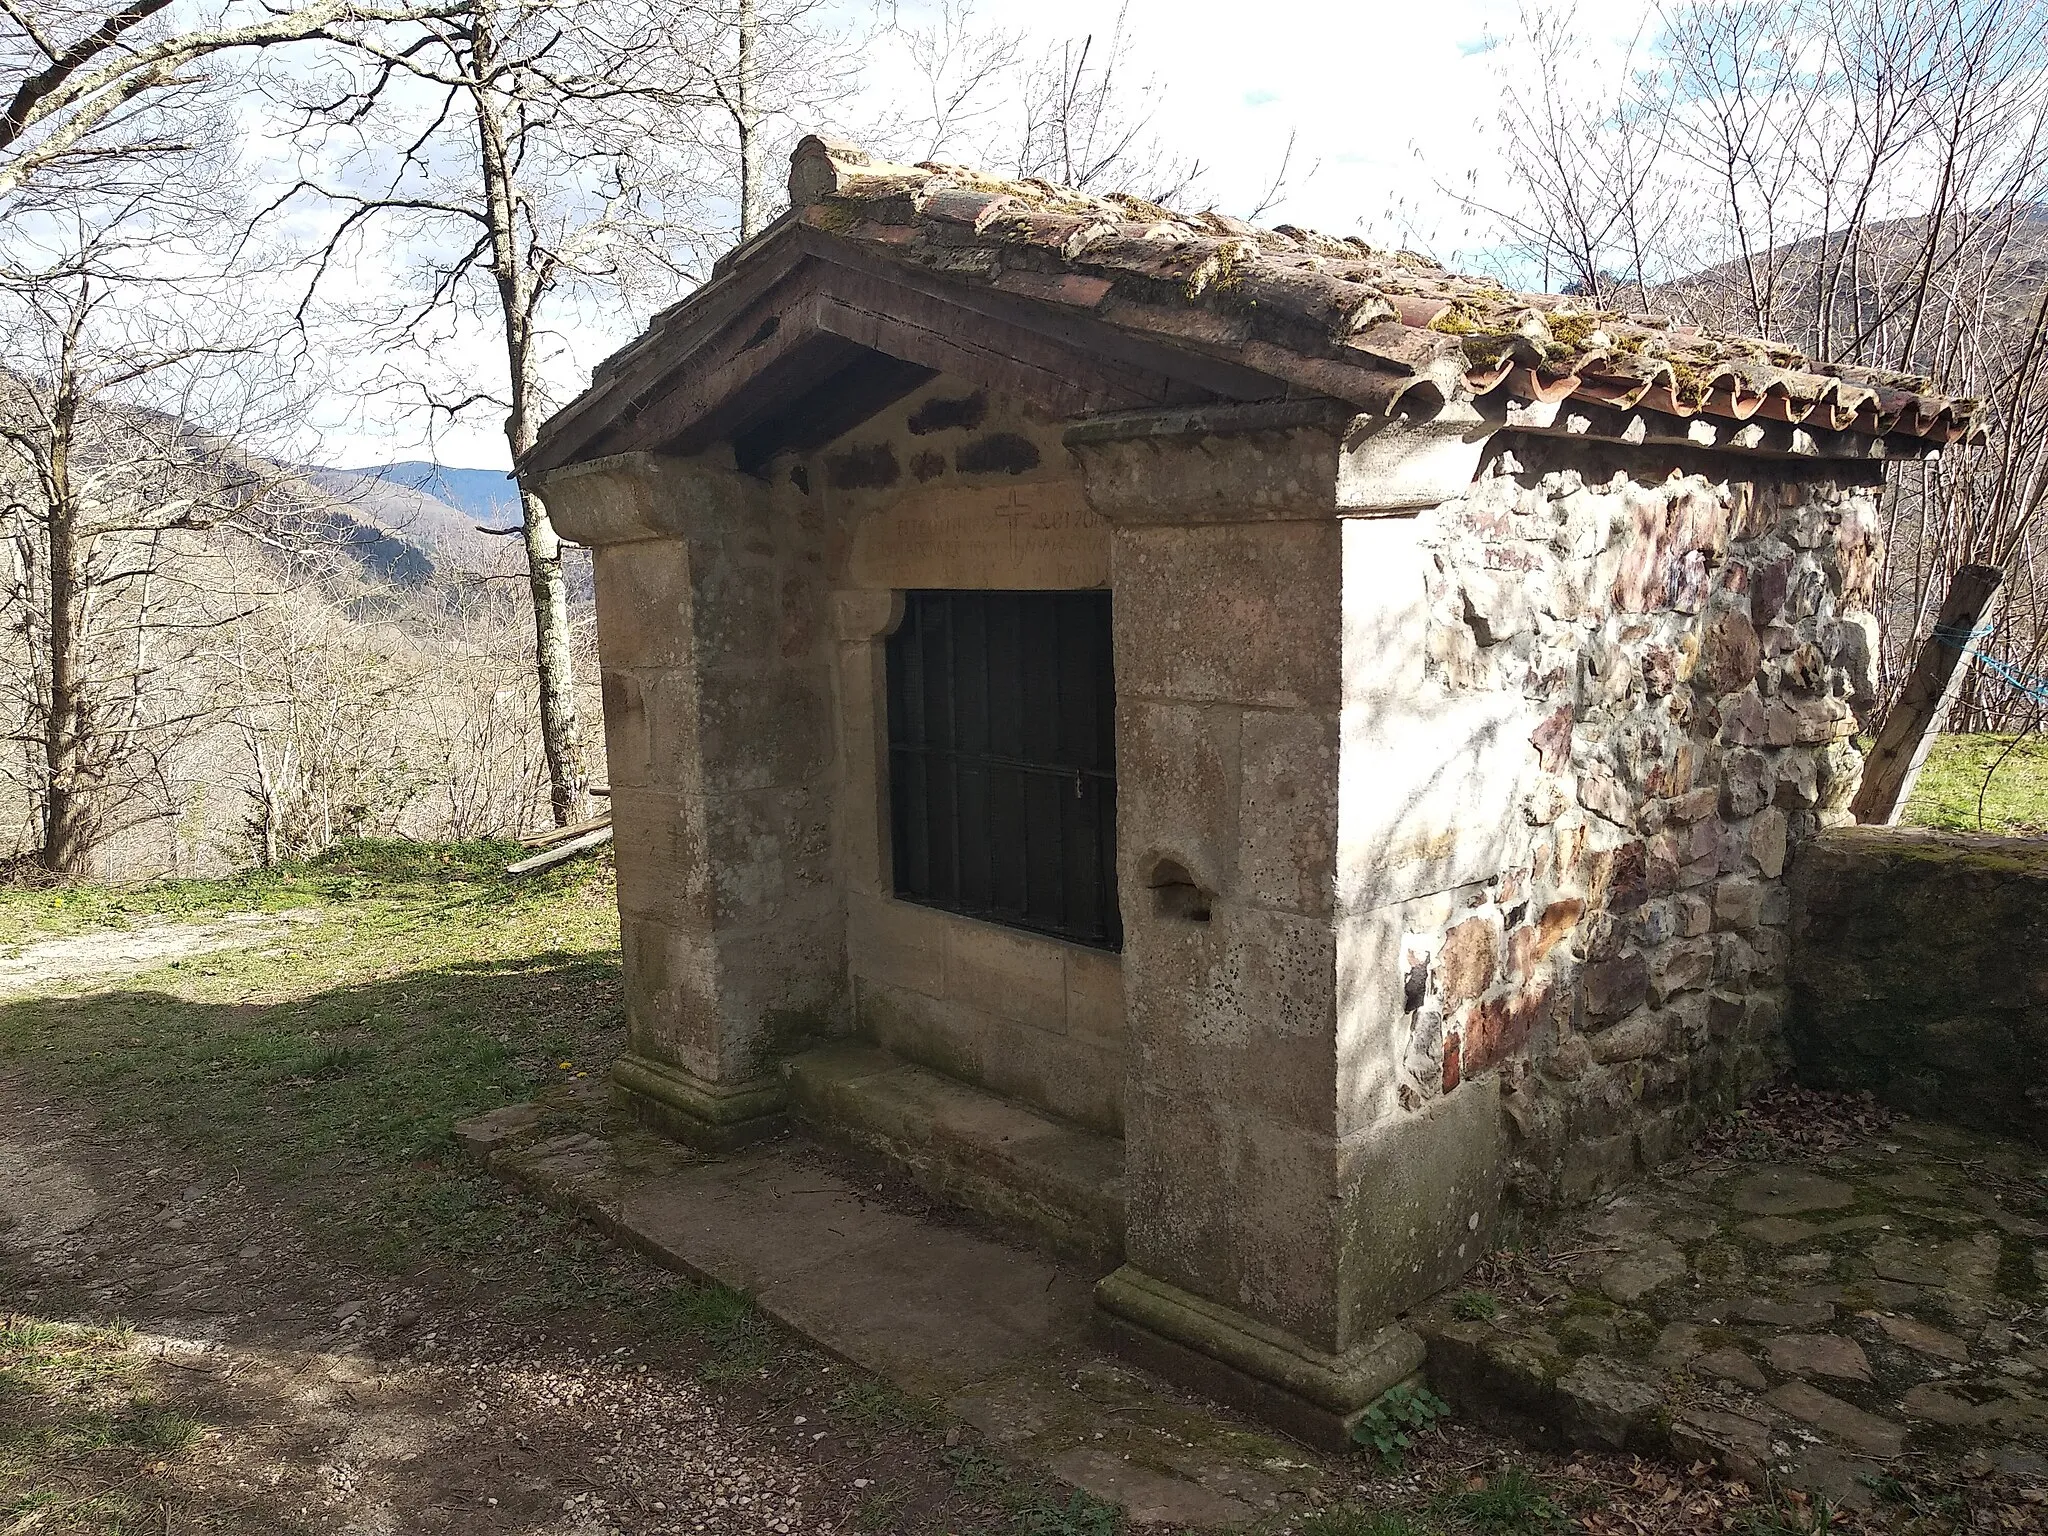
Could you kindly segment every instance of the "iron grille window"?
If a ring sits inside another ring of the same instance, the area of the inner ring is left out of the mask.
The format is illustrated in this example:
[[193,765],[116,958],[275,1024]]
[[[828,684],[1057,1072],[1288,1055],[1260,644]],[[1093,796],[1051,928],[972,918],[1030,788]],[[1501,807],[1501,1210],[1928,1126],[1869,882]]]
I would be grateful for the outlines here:
[[887,641],[887,675],[894,882],[902,899],[1096,946],[1118,950],[1123,939],[1115,885],[1114,704],[1109,593],[1096,592],[911,591],[901,627]]

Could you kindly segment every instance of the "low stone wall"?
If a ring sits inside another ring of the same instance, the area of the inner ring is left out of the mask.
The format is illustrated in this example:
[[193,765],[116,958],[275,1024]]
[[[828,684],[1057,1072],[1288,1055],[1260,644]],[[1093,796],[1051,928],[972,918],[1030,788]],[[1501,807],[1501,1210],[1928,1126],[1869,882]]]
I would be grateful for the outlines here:
[[1914,1114],[2048,1143],[2048,842],[1905,829],[1849,828],[1832,830],[1802,850],[1794,869],[1793,964],[1788,1037],[1800,1081],[1819,1088],[1868,1091]]

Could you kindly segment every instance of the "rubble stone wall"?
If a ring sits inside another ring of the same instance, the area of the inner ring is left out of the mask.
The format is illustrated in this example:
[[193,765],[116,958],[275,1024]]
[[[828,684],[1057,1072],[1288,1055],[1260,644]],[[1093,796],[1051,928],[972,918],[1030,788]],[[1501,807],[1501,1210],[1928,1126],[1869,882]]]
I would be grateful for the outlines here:
[[1861,762],[1849,739],[1871,697],[1875,626],[1870,596],[1880,557],[1873,486],[1813,479],[1807,465],[1774,479],[1765,464],[1523,436],[1498,438],[1468,494],[1429,513],[1429,667],[1449,693],[1507,692],[1535,705],[1542,721],[1529,739],[1541,770],[1512,816],[1511,855],[1497,877],[1451,892],[1447,917],[1403,936],[1404,1004],[1411,1027],[1398,1098],[1411,1113],[1492,1073],[1511,1129],[1507,1190],[1527,1201],[1581,1200],[1680,1149],[1705,1114],[1729,1105],[1782,1067],[1790,902],[1785,876],[1793,849],[1845,814]]
[[2037,840],[1873,827],[1833,830],[1803,850],[1793,874],[1791,1006],[1787,1032],[1798,1078],[1812,1087],[1873,1093],[1912,1114],[2048,1144],[2048,1106],[2041,1087],[2048,1070],[2048,846]]

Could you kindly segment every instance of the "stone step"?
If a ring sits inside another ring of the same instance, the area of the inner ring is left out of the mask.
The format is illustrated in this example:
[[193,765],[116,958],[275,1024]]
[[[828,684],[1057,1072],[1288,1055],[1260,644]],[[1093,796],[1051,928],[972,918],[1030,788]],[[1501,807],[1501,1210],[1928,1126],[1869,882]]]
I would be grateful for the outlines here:
[[1089,1132],[861,1042],[839,1042],[794,1057],[783,1065],[793,1107],[821,1130],[901,1167],[927,1192],[1026,1231],[1061,1253],[1107,1270],[1121,1262],[1124,1226],[1122,1139]]
[[[826,1157],[813,1137],[797,1131],[710,1156],[662,1138],[593,1095],[548,1090],[542,1103],[504,1107],[456,1126],[456,1137],[492,1170],[679,1273],[745,1293],[774,1321],[939,1411],[939,1425],[979,1436],[968,1441],[1126,1509],[1129,1529],[1188,1533],[1272,1528],[1289,1511],[1337,1498],[1353,1479],[1342,1463],[1309,1456],[1220,1408],[1190,1399],[1101,1351],[1091,1275],[961,1221],[935,1220],[875,1195],[872,1181]],[[792,1373],[815,1370],[794,1352],[777,1358]]]

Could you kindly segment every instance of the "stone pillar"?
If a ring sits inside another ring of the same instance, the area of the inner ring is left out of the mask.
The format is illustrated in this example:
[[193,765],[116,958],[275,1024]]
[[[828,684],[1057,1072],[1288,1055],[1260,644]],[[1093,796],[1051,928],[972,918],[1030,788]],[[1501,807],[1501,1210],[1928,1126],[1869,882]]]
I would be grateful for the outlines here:
[[843,928],[831,856],[831,647],[820,541],[801,503],[704,456],[686,461],[638,452],[556,470],[538,488],[563,535],[592,546],[628,1012],[628,1050],[614,1068],[614,1089],[634,1114],[693,1145],[727,1147],[773,1127],[783,1099],[774,1061],[798,1042],[843,1028]]
[[1399,1139],[1385,1134],[1403,1037],[1400,903],[1447,872],[1436,802],[1461,798],[1466,720],[1438,731],[1423,689],[1423,568],[1413,512],[1464,490],[1488,434],[1478,422],[1411,427],[1338,418],[1285,426],[1256,406],[1236,431],[1230,411],[1091,422],[1069,433],[1097,511],[1113,524],[1121,899],[1131,1058],[1126,1090],[1127,1263],[1097,1288],[1104,1322],[1119,1350],[1209,1393],[1235,1400],[1315,1441],[1342,1442],[1363,1406],[1420,1366],[1421,1342],[1390,1323],[1396,1310],[1441,1282],[1443,1239],[1457,1228],[1476,1258],[1495,1159],[1493,1111],[1480,1094],[1450,1110],[1461,1123],[1404,1116]]

